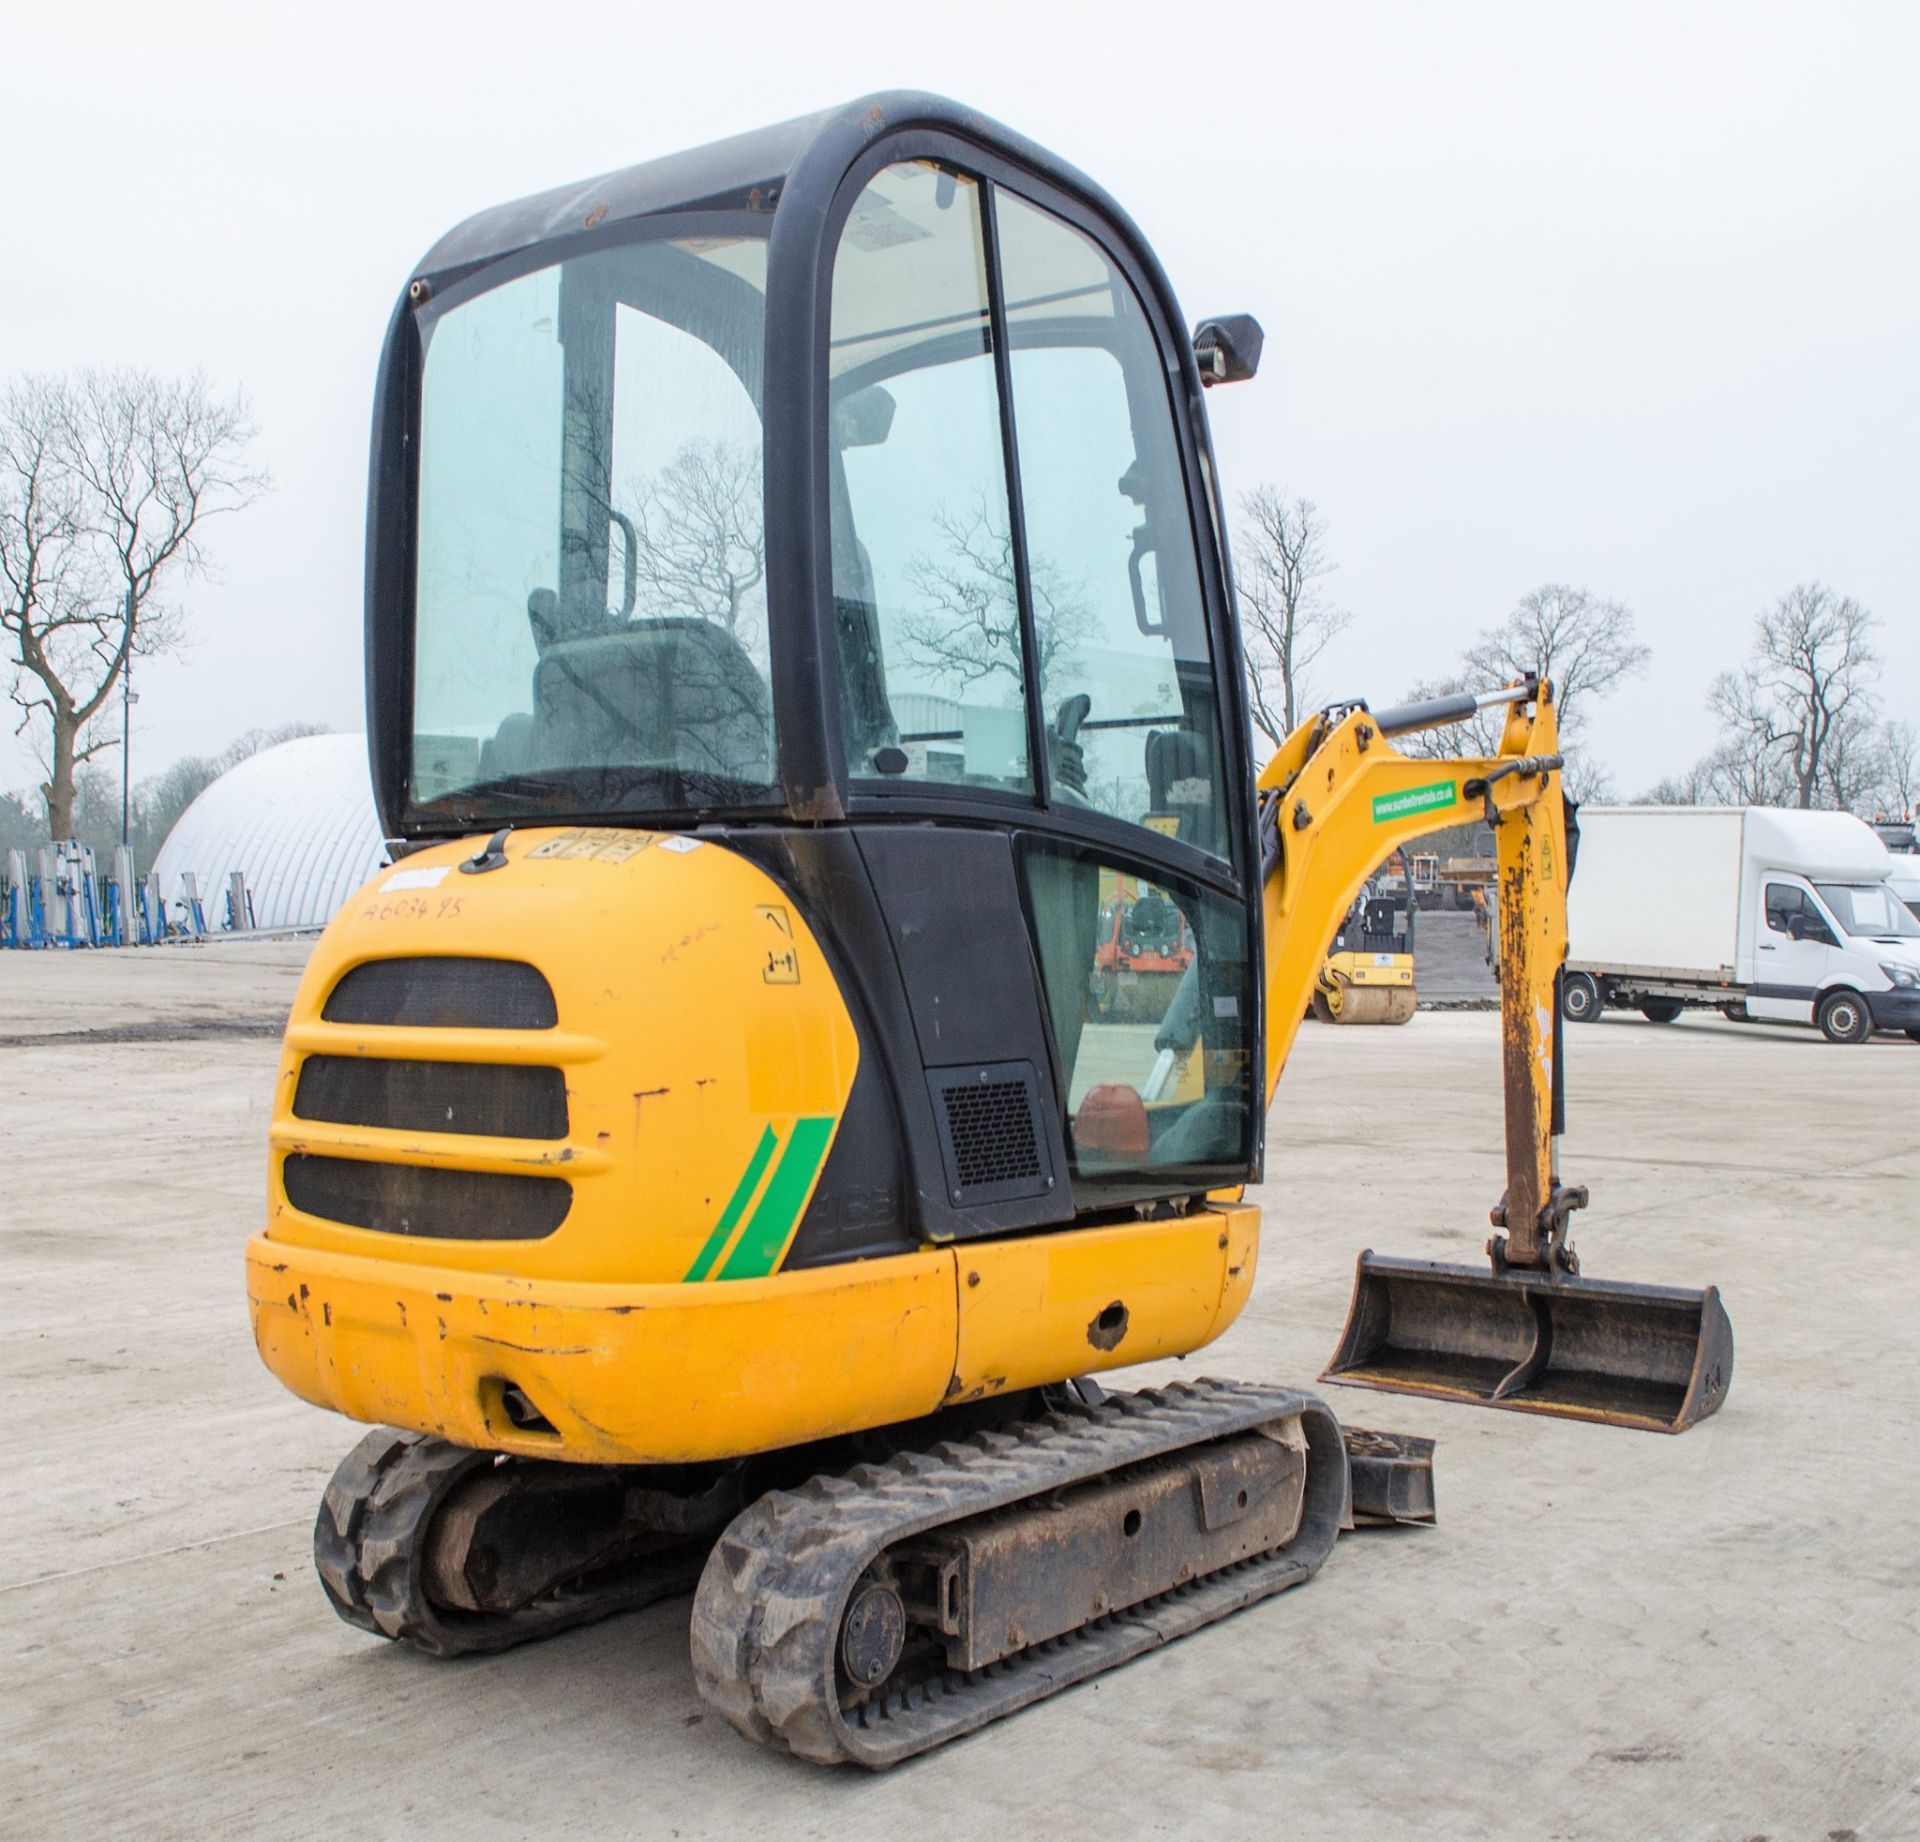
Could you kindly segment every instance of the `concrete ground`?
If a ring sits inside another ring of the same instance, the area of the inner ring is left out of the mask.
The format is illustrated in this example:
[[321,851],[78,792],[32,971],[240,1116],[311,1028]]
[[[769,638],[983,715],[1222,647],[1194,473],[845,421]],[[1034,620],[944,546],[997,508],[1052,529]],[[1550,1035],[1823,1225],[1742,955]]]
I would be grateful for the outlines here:
[[[331,1616],[309,1569],[309,1525],[327,1473],[358,1432],[280,1392],[250,1349],[239,1250],[259,1217],[275,1042],[304,947],[238,943],[135,955],[0,955],[1,1383],[7,1405],[0,1529],[0,1832],[27,1837],[825,1837],[1199,1836],[1819,1839],[1920,1837],[1920,1566],[1910,1498],[1920,1423],[1920,1269],[1915,1266],[1920,1051],[1902,1039],[1834,1049],[1810,1033],[1615,1018],[1573,1035],[1568,1173],[1595,1193],[1579,1238],[1592,1274],[1723,1287],[1740,1349],[1730,1404],[1679,1439],[1327,1388],[1344,1419],[1436,1435],[1440,1526],[1350,1537],[1311,1584],[886,1777],[822,1771],[758,1752],[701,1709],[688,1670],[683,1602],[494,1659],[435,1664],[354,1633]],[[1187,1371],[1310,1382],[1336,1340],[1359,1247],[1475,1259],[1500,1182],[1495,1017],[1439,1012],[1399,1029],[1303,1031],[1272,1124],[1263,1273],[1243,1320]]]

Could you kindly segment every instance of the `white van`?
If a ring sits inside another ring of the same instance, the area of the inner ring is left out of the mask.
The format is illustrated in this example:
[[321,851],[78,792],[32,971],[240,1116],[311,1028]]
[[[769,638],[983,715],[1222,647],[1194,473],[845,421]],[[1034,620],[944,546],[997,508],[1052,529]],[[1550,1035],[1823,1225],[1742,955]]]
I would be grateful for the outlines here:
[[1889,878],[1889,885],[1916,917],[1920,919],[1920,854],[1904,856],[1895,855],[1893,870]]
[[1876,823],[1873,829],[1890,851],[1890,884],[1912,912],[1920,919],[1920,832],[1912,821],[1893,823]]
[[1869,826],[1849,814],[1785,809],[1591,806],[1580,810],[1578,859],[1569,894],[1569,954],[1562,1008],[1570,1020],[1595,1019],[1606,1008],[1637,1009],[1656,1022],[1672,1021],[1687,1007],[1713,1007],[1735,1018],[1817,1025],[1832,1042],[1861,1042],[1876,1030],[1903,1030],[1920,1042],[1920,922],[1893,885],[1893,858]]

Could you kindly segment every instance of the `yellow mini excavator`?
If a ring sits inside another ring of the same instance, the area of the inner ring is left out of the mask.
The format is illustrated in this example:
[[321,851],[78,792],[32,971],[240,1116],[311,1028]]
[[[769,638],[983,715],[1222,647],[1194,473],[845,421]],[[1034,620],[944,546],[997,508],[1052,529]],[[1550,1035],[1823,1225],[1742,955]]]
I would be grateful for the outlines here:
[[[1267,1105],[1335,928],[1367,876],[1410,837],[1481,814],[1499,841],[1508,1183],[1487,1268],[1362,1257],[1337,1380],[1674,1431],[1720,1405],[1732,1344],[1716,1295],[1578,1278],[1555,1151],[1562,1074],[1556,1039],[1569,849],[1550,685],[1536,681],[1391,712],[1339,706],[1306,720],[1256,778],[1203,389],[1253,375],[1261,331],[1237,316],[1187,332],[1152,251],[1105,193],[1039,148],[948,101],[894,93],[481,213],[431,250],[396,305],[377,385],[367,550],[367,687],[372,775],[394,857],[317,944],[289,1021],[272,1122],[268,1222],[246,1253],[252,1324],[265,1363],[297,1395],[374,1425],[327,1486],[314,1539],[324,1590],[348,1623],[437,1655],[496,1650],[690,1588],[697,1686],[744,1734],[810,1759],[888,1766],[1311,1577],[1350,1523],[1431,1515],[1426,1442],[1349,1432],[1299,1388],[1201,1382],[1108,1397],[1094,1373],[1200,1349],[1235,1320],[1254,1282]],[[1178,911],[1179,971],[1094,1014],[1103,889]],[[1503,706],[1505,734],[1489,759],[1411,760],[1393,738]]]

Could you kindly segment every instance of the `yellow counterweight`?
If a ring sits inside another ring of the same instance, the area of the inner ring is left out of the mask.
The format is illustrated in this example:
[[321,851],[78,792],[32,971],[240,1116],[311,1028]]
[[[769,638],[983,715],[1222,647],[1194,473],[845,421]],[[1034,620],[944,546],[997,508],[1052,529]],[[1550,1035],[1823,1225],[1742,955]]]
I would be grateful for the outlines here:
[[[471,841],[410,855],[347,905],[317,945],[288,1026],[272,1126],[268,1222],[246,1253],[254,1334],[266,1364],[295,1394],[361,1419],[440,1434],[464,1445],[588,1462],[645,1463],[733,1457],[913,1418],[947,1404],[1199,1348],[1237,1316],[1255,1276],[1258,1210],[1224,1203],[1172,1219],[951,1245],[795,1271],[783,1264],[841,1123],[860,1059],[857,1033],[823,950],[794,898],[762,870],[717,842],[623,829],[514,832],[499,869],[470,874]],[[491,1076],[553,1073],[565,1100],[546,1137],[469,1127],[459,1075]],[[521,968],[551,993],[551,1014],[503,1013],[500,1028],[451,1025],[423,1013],[472,966]],[[400,1013],[378,1022],[354,995],[363,972],[410,961]],[[528,1185],[563,1196],[557,1224],[536,1235],[516,1228]],[[422,1097],[443,1091],[462,1100],[453,1122],[422,1119]],[[454,1178],[456,1207],[435,1204],[436,1172]]]

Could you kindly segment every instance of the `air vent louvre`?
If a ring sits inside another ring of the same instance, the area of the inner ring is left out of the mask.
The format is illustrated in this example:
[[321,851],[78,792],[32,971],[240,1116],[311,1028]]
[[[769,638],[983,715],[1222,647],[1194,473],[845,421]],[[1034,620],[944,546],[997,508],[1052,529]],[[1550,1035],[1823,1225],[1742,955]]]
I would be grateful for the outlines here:
[[522,962],[458,956],[376,959],[351,968],[329,994],[321,1015],[326,1022],[390,1027],[531,1030],[554,1028],[559,1018],[551,986],[536,967]]
[[302,1064],[293,1107],[295,1117],[331,1123],[415,1131],[553,1141],[566,1137],[568,1116],[564,1074],[554,1067],[446,1063],[407,1059],[314,1055]]
[[1020,1081],[999,1081],[947,1088],[944,1096],[948,1129],[954,1144],[956,1164],[963,1188],[1037,1177],[1042,1170],[1027,1088]]
[[528,1240],[544,1238],[558,1228],[572,1203],[572,1185],[561,1179],[371,1162],[308,1154],[291,1154],[285,1159],[282,1179],[289,1201],[302,1212],[355,1227],[409,1236],[466,1240]]
[[953,1202],[983,1204],[1043,1194],[1051,1185],[1051,1173],[1038,1118],[1035,1074],[1031,1063],[1017,1062],[929,1070]]

